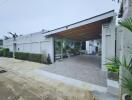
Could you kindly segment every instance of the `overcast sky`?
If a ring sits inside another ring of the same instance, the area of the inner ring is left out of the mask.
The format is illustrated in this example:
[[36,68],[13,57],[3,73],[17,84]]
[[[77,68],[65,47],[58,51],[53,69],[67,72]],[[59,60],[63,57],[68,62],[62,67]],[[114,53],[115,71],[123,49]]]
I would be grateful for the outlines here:
[[18,34],[22,34],[22,35],[40,31],[43,29],[49,30],[63,26],[69,24],[97,15],[114,9],[118,12],[119,4],[116,2],[112,2],[112,0],[0,0],[0,37],[1,39],[4,35],[8,36],[7,32],[15,32]]

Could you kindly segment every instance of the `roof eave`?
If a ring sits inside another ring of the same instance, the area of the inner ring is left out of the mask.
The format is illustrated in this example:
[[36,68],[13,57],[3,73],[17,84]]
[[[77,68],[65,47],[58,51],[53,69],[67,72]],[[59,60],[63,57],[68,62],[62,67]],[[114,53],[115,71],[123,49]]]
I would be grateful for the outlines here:
[[89,24],[93,22],[94,22],[104,19],[111,17],[113,17],[117,15],[114,11],[115,10],[111,10],[111,11],[98,15],[84,20],[71,24],[66,26],[62,27],[49,31],[45,33],[44,32],[44,36],[48,36],[56,33],[70,29],[84,25]]

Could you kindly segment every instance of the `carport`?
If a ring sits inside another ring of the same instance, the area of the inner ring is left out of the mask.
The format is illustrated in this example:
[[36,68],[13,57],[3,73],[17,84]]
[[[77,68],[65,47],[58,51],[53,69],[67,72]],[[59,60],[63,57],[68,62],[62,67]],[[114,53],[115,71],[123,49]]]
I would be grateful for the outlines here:
[[[102,70],[106,70],[104,66],[104,65],[106,62],[106,60],[104,59],[115,56],[116,52],[115,41],[115,25],[116,15],[114,11],[115,10],[111,10],[111,11],[106,12],[102,14],[89,18],[75,23],[62,27],[49,31],[43,34],[48,38],[53,38],[53,42],[57,36],[57,38],[65,38],[77,41],[84,41],[97,39],[101,39],[102,45],[102,57],[101,55],[102,63]],[[54,57],[53,59],[55,60],[55,50],[52,51],[54,51],[52,57]]]
[[[115,23],[116,15],[113,10],[108,12],[107,12],[78,22],[62,27],[49,31],[48,32],[44,34],[47,38],[53,38],[53,42],[57,36],[57,38],[66,38],[71,40],[80,41],[84,41],[97,39],[101,39],[102,45],[101,44],[102,51],[101,49],[102,53],[101,57],[94,56],[88,55],[81,55],[67,59],[64,61],[53,63],[53,64],[49,66],[51,67],[43,68],[43,70],[51,72],[57,74],[75,79],[94,84],[106,87],[106,73],[104,72],[106,69],[104,65],[106,62],[106,58],[112,57],[115,56],[116,52],[115,45],[116,41],[115,40]],[[53,57],[55,57],[55,51],[54,49]],[[101,69],[100,67],[101,65]]]

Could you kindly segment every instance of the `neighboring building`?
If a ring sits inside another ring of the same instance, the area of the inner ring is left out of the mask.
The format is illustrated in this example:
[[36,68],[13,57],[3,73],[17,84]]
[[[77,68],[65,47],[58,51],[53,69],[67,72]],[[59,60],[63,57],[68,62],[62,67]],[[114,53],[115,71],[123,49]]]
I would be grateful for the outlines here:
[[101,52],[101,39],[96,39],[98,40],[92,40],[86,41],[86,48],[87,54],[100,54]]

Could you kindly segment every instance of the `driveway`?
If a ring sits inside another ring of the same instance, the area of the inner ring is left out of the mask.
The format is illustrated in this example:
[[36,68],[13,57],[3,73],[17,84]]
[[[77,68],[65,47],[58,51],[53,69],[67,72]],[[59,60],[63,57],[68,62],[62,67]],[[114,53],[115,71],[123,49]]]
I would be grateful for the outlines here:
[[0,58],[0,70],[4,70],[8,71],[4,73],[0,73],[0,100],[94,100],[93,97],[93,96],[90,91],[85,89],[85,90],[81,88],[66,84],[64,82],[56,80],[54,80],[48,77],[41,74],[40,71],[38,71],[42,66],[44,67],[48,66],[46,65],[37,63],[26,61],[9,58]]
[[40,68],[45,71],[46,71],[60,75],[71,78],[85,82],[90,83],[101,86],[105,87],[107,86],[106,77],[106,73],[102,71],[101,70],[101,58],[100,56],[90,55],[78,55],[80,56],[75,56],[67,59],[61,60],[63,61],[58,61],[52,64],[47,67]]
[[[26,61],[9,58],[1,58],[0,56],[0,70],[4,70],[8,71],[4,73],[0,73],[0,100],[117,100],[117,97],[114,96],[107,92],[91,91],[91,89],[89,88],[97,89],[97,87],[91,86],[93,87],[88,87],[92,85],[82,83],[78,83],[78,81],[70,81],[66,78],[60,77],[66,81],[66,82],[56,79],[55,80],[55,75],[49,74],[49,72],[48,71],[46,75],[46,71],[40,70],[45,68],[43,67],[50,68],[50,67],[53,69],[57,67],[52,65],[49,66],[42,64]],[[81,58],[79,57],[80,56],[76,57],[73,59]],[[61,67],[65,67],[70,64],[66,64],[67,65],[63,66]],[[58,62],[54,64],[60,64],[60,62]],[[100,68],[97,67],[97,68],[95,67],[96,70]],[[64,73],[67,73],[67,71],[64,71]],[[73,84],[68,84],[70,83],[75,83]],[[70,70],[69,68],[70,72],[73,72]],[[83,55],[82,58],[84,58]],[[68,60],[70,59],[65,59]]]

